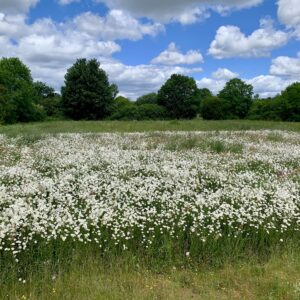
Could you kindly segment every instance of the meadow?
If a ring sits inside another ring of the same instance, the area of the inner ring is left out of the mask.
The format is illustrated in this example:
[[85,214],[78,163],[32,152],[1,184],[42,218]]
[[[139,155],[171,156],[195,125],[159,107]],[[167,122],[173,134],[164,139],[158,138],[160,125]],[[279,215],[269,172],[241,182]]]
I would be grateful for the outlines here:
[[0,128],[0,299],[299,299],[300,295],[300,232],[300,123],[286,123],[242,121],[194,121],[137,122],[77,122],[67,121],[5,126]]

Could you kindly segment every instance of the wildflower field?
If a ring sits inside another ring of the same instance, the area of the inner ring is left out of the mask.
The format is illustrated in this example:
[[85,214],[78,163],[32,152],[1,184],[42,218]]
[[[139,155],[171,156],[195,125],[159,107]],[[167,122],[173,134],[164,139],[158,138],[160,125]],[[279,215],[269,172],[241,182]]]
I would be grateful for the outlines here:
[[[2,134],[0,140],[0,277],[3,288],[0,293],[1,299],[43,299],[43,291],[39,291],[35,297],[31,293],[31,280],[35,273],[54,281],[62,272],[68,272],[72,259],[83,266],[92,258],[107,266],[118,260],[137,269],[141,265],[156,272],[165,268],[198,270],[199,266],[219,267],[255,256],[258,260],[267,261],[271,253],[283,251],[287,247],[299,247],[300,213],[300,133],[279,130],[241,131],[172,132],[116,133],[65,133],[11,136]],[[8,290],[17,284],[22,287],[13,296]],[[51,287],[47,299],[55,298],[55,289]],[[297,281],[290,290],[297,293]],[[283,295],[274,299],[289,299]],[[148,299],[156,299],[153,295],[149,294]],[[56,299],[72,299],[66,296]]]

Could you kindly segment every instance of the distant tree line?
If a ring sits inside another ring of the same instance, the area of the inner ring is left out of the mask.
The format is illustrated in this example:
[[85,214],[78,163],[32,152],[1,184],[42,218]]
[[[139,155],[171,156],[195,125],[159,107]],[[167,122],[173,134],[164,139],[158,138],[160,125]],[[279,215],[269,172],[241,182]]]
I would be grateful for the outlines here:
[[100,67],[100,63],[95,59],[90,60],[78,59],[65,75],[65,81],[60,94],[43,82],[33,81],[30,69],[17,58],[1,58],[0,63],[0,123],[7,124],[22,122],[41,121],[47,119],[67,118],[77,120],[100,120],[104,119],[119,120],[151,120],[174,119],[190,119],[198,117],[209,120],[240,119],[294,121],[300,121],[300,83],[294,83],[274,98],[260,99],[258,95],[254,95],[253,86],[237,78],[230,80],[218,95],[213,95],[209,89],[199,89],[194,79],[183,75],[173,74],[157,92],[144,95],[134,101],[118,95],[118,87],[114,84],[110,84],[106,72]]

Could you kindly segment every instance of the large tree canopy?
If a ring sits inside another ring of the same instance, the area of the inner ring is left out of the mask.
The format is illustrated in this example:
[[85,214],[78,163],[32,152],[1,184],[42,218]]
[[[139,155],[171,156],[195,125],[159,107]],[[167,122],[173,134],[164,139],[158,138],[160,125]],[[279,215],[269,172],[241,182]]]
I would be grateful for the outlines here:
[[5,123],[24,122],[39,120],[43,117],[42,109],[38,107],[35,103],[37,95],[34,88],[31,73],[28,67],[23,64],[18,58],[2,58],[0,62],[0,121]]
[[111,113],[114,98],[117,93],[117,89],[116,85],[110,85],[105,71],[100,68],[100,63],[95,59],[90,60],[82,59],[78,59],[74,65],[68,70],[65,76],[65,85],[62,89],[62,100],[65,113],[67,116],[77,120],[82,119],[101,119],[106,117]]
[[196,83],[194,79],[189,77],[177,74],[173,74],[161,88],[158,93],[158,104],[164,106],[167,110],[168,113],[171,118],[192,118],[196,116],[199,105],[200,100],[199,95],[199,90]]
[[219,93],[218,97],[224,101],[224,106],[225,114],[227,118],[243,118],[247,115],[252,104],[253,98],[253,86],[247,84],[243,81],[237,78],[236,78],[227,82],[223,90]]

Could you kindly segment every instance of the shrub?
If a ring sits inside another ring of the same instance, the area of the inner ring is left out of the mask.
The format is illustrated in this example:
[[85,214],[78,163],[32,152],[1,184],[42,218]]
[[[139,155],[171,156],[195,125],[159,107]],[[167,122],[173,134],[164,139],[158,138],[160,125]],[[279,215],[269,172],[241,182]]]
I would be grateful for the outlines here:
[[201,114],[204,119],[209,120],[217,120],[224,119],[224,102],[220,99],[218,97],[212,96],[204,99],[203,100],[201,104],[200,111]]
[[163,107],[156,104],[148,104],[138,105],[130,104],[132,105],[127,105],[122,107],[116,112],[112,115],[111,119],[116,120],[154,120],[165,119],[167,115],[166,109]]
[[157,95],[156,93],[148,93],[150,94],[146,94],[140,97],[136,100],[136,104],[138,105],[149,104],[158,104]]
[[272,98],[257,100],[254,101],[250,109],[247,117],[248,119],[257,120],[281,120],[280,105],[280,100],[277,96],[277,98]]

